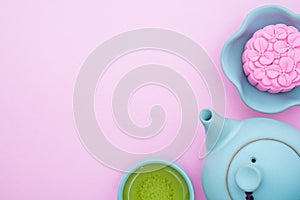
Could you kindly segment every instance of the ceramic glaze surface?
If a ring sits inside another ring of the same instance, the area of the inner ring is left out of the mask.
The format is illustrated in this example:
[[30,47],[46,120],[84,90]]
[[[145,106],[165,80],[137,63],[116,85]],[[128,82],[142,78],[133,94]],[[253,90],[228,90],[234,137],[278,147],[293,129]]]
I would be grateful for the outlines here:
[[[277,113],[296,105],[300,105],[300,88],[298,87],[288,92],[273,94],[259,90],[250,83],[244,73],[243,67],[242,56],[246,43],[253,35],[257,31],[269,25],[284,24],[287,26],[292,26],[299,30],[300,28],[300,15],[293,12],[283,7],[277,6],[264,6],[256,9],[249,13],[240,29],[226,42],[222,51],[221,62],[223,70],[228,79],[234,84],[238,91],[241,98],[247,106],[257,111],[267,113]],[[292,88],[290,84],[290,67],[285,66],[290,62],[284,59],[281,64],[285,72],[284,77],[280,82],[284,83],[287,87],[273,87],[271,90],[265,86],[269,84],[269,79],[264,79],[263,84],[264,86],[258,87],[262,90],[269,90],[274,92],[285,91]],[[268,63],[270,58],[271,58],[268,52],[266,55],[262,48],[260,53],[264,53],[265,56],[261,59],[262,63]],[[278,76],[277,75],[278,66],[274,66],[275,72],[270,76],[274,78]],[[255,84],[259,82],[262,83],[262,74],[256,74],[259,79]],[[278,44],[276,48],[281,50],[286,49],[279,46],[283,44]],[[296,73],[293,73],[292,78],[295,78]],[[256,42],[261,44],[265,42],[259,41]],[[251,80],[252,84],[256,81]]]
[[[202,181],[207,200],[224,199],[228,200],[243,199],[249,194],[253,196],[255,200],[261,200],[265,199],[280,200],[284,199],[295,200],[300,200],[299,182],[300,176],[300,149],[299,145],[300,139],[300,132],[291,126],[282,122],[276,120],[265,118],[252,118],[247,120],[241,121],[226,119],[222,130],[215,146],[208,146],[210,152],[205,159],[202,174]],[[200,119],[206,125],[221,117],[210,110],[203,110]],[[209,112],[212,118],[206,119],[201,118],[204,112]],[[212,131],[215,127],[209,127]],[[207,135],[208,139],[211,136]]]

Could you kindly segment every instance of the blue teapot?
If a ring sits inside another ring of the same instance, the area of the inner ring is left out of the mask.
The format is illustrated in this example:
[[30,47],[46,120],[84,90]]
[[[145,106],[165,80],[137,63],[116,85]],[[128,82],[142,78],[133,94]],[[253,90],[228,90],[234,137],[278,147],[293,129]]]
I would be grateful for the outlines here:
[[240,200],[244,199],[249,200],[300,200],[300,132],[295,128],[285,123],[276,120],[265,118],[253,118],[241,121],[223,118],[212,110],[206,109],[201,111],[200,115],[200,119],[206,131],[206,149],[208,153],[204,160],[202,172],[202,184],[207,200]]

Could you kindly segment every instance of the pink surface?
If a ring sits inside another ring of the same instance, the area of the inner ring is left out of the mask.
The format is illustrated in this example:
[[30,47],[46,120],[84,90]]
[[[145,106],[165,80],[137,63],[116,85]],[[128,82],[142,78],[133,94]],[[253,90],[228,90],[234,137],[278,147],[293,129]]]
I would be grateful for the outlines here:
[[[224,43],[239,27],[249,11],[261,5],[274,4],[285,6],[295,12],[300,13],[299,0],[281,1],[252,0],[238,3],[234,0],[222,1],[181,1],[175,0],[155,1],[72,1],[68,0],[56,1],[1,1],[0,12],[1,35],[0,40],[1,62],[0,131],[0,199],[7,200],[67,199],[82,200],[116,199],[118,186],[123,174],[107,167],[94,160],[81,144],[74,125],[72,106],[72,97],[75,80],[82,64],[92,50],[106,40],[117,34],[134,29],[146,27],[156,27],[169,29],[186,35],[204,47],[216,64],[223,79],[227,91],[226,108],[226,115],[231,118],[244,119],[249,117],[266,116],[284,121],[300,129],[300,107],[295,107],[277,115],[264,115],[251,110],[243,104],[235,88],[222,74],[219,62],[220,53]],[[177,162],[186,169],[193,182],[197,199],[205,199],[201,185],[201,167],[202,161],[197,158],[204,130],[199,123],[198,132],[191,146]],[[183,75],[190,83],[198,100],[199,110],[210,105],[210,99],[205,84],[188,69],[183,69],[174,65],[175,70],[182,70]],[[164,93],[160,99],[170,112],[168,122],[171,126],[163,137],[164,141],[172,131],[178,128],[176,124],[179,119],[175,116],[179,111],[169,94]],[[131,114],[138,124],[147,124],[148,117],[140,114],[139,108],[130,103]],[[146,92],[137,94],[135,101],[139,102],[147,100],[154,102],[158,99],[147,97]],[[119,140],[117,136],[108,134],[110,140],[127,148],[126,143]],[[141,151],[153,151],[153,146],[147,144]],[[113,77],[106,84],[113,84]],[[133,146],[129,151],[138,151]],[[158,59],[165,58],[162,53]],[[105,125],[114,127],[114,123]]]
[[251,39],[246,43],[244,52],[243,53],[243,64],[244,71],[248,78],[249,82],[260,90],[272,93],[287,92],[300,85],[300,33],[295,27],[282,24],[278,24],[274,25],[269,25],[255,32]]

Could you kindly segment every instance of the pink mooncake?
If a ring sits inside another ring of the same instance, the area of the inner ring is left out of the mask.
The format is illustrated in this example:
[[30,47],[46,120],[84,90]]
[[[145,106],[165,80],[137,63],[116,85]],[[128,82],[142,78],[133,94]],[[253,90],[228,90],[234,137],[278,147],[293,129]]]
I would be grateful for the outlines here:
[[262,91],[266,91],[272,93],[287,92],[300,85],[300,32],[295,27],[282,24],[278,24],[276,25],[269,25],[255,32],[250,40],[246,43],[242,58],[244,71],[250,83],[258,89]]

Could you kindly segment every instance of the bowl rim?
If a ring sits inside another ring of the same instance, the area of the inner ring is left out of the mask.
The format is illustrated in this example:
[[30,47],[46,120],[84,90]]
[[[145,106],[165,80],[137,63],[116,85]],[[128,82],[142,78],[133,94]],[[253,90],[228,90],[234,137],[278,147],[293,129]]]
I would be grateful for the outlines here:
[[[270,107],[266,108],[262,107],[257,107],[257,106],[252,104],[252,103],[248,98],[244,96],[244,92],[242,88],[242,85],[236,80],[231,77],[235,75],[229,72],[228,72],[226,65],[228,65],[227,64],[226,60],[228,56],[228,53],[230,45],[244,33],[250,25],[252,21],[256,18],[258,14],[262,13],[266,10],[271,10],[280,12],[289,17],[300,21],[300,14],[298,14],[292,11],[287,8],[277,5],[265,5],[259,7],[252,10],[248,13],[240,27],[235,33],[231,35],[224,45],[221,54],[221,66],[224,73],[228,79],[235,87],[238,91],[240,97],[245,104],[250,108],[256,111],[269,114],[279,113],[288,109],[294,106],[300,105],[300,100],[298,101],[290,101],[283,105],[276,107]],[[294,91],[289,91],[292,92]],[[274,94],[269,94],[272,95]]]
[[165,159],[148,159],[150,160],[145,160],[137,163],[122,177],[118,190],[118,200],[123,200],[123,191],[126,183],[130,175],[136,170],[141,167],[145,165],[157,163],[158,164],[163,164],[173,168],[177,171],[182,175],[184,179],[187,184],[190,195],[190,196],[189,200],[194,200],[195,198],[194,189],[193,184],[189,176],[185,171],[183,168],[173,161],[169,161]]

